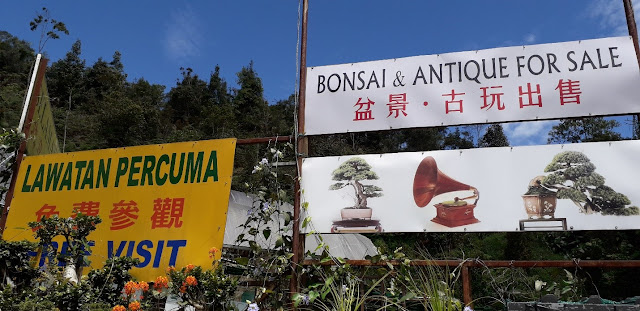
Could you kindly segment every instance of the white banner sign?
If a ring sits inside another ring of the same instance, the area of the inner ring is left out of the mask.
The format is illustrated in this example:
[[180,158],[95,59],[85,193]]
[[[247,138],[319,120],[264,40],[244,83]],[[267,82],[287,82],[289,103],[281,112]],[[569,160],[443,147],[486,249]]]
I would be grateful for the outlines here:
[[306,134],[310,135],[406,128],[545,119],[598,115],[630,114],[640,112],[637,100],[640,96],[640,77],[638,63],[630,36],[560,43],[501,48],[484,50],[411,57],[359,63],[307,68],[306,107],[305,114]]
[[640,171],[637,156],[640,152],[640,141],[613,142],[539,146],[492,148],[316,158],[304,159],[302,176],[314,176],[303,178],[304,200],[309,203],[307,214],[311,217],[314,231],[322,232],[460,232],[542,230],[595,230],[640,229],[640,194],[637,181]]

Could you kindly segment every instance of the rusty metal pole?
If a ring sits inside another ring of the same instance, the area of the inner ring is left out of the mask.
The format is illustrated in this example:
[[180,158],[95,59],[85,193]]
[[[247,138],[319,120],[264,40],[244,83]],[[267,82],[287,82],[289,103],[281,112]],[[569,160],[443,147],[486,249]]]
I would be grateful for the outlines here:
[[302,7],[302,15],[300,44],[300,80],[298,96],[297,125],[297,130],[293,135],[297,135],[296,140],[296,152],[297,176],[294,189],[295,194],[294,205],[293,238],[293,258],[292,277],[290,283],[291,296],[298,292],[298,280],[297,269],[303,257],[304,249],[304,236],[301,236],[300,229],[301,203],[301,193],[300,180],[302,176],[301,168],[303,159],[308,153],[308,139],[304,136],[305,130],[305,113],[306,73],[307,35],[308,7],[308,0],[303,0]]
[[[634,46],[639,65],[640,67],[640,48],[638,40],[637,28],[635,19],[634,12],[631,0],[623,0],[623,2],[627,24],[629,36],[631,36]],[[637,133],[640,120],[640,114],[633,115],[633,123],[634,127],[632,133],[632,138],[638,139]]]

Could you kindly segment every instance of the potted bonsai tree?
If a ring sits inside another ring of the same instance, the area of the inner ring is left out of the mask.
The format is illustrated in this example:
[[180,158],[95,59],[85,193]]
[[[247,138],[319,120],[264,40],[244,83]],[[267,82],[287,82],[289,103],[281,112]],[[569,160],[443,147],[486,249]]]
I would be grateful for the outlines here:
[[579,208],[581,212],[586,214],[599,213],[606,215],[619,215],[623,216],[640,214],[640,209],[635,206],[629,206],[631,203],[627,196],[614,190],[605,184],[605,178],[601,175],[595,172],[596,167],[585,154],[575,151],[566,151],[557,154],[545,169],[545,173],[549,173],[542,182],[546,187],[557,189],[557,195],[558,199],[570,199]]
[[339,166],[332,174],[332,180],[337,181],[336,183],[330,186],[330,190],[338,190],[350,186],[354,193],[354,205],[341,209],[341,216],[343,220],[352,219],[370,219],[373,211],[368,206],[368,199],[382,196],[382,188],[364,182],[379,179],[379,178],[372,168],[363,158],[357,157],[352,157]]
[[524,201],[525,209],[529,219],[537,218],[541,219],[547,216],[554,218],[557,202],[557,193],[549,189],[542,185],[542,181],[546,176],[536,176],[529,184],[528,190],[522,197]]

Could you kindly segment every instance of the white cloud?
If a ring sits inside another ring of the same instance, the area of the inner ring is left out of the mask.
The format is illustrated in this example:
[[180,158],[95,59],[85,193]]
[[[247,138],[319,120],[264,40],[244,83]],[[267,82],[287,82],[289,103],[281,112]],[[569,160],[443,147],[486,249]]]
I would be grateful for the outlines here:
[[528,34],[524,37],[523,42],[526,44],[533,44],[536,40],[537,38],[535,34],[531,33],[529,34]]
[[512,146],[525,145],[535,145],[546,144],[547,142],[548,133],[552,126],[557,124],[560,122],[552,120],[550,121],[535,121],[512,123],[507,123],[503,124],[503,128]]
[[[616,0],[594,0],[587,6],[587,10],[586,12],[589,17],[600,21],[600,27],[607,35],[616,36],[621,36],[628,35],[628,31],[626,22],[626,18],[622,1]],[[633,1],[634,15],[637,16],[640,14],[640,7],[638,7],[638,1]]]
[[201,24],[197,16],[188,4],[185,8],[179,9],[172,13],[166,28],[164,42],[165,51],[170,58],[177,61],[183,61],[200,54],[200,45],[203,37],[200,32]]

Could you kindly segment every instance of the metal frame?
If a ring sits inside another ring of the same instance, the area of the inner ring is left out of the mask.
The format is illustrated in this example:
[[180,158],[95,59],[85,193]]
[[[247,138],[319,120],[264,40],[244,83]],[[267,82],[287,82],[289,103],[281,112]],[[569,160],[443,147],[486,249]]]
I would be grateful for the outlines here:
[[[542,268],[546,267],[569,268],[573,267],[590,268],[640,268],[640,260],[575,260],[554,261],[515,261],[445,260],[412,260],[409,265],[418,266],[432,265],[445,266],[461,266],[463,289],[463,302],[468,305],[472,303],[469,268],[478,267],[498,268],[503,267]],[[316,261],[306,260],[300,261],[304,246],[299,245],[305,240],[300,238],[299,224],[300,210],[300,189],[299,180],[301,176],[300,169],[303,157],[307,156],[308,148],[306,137],[299,135],[298,146],[298,154],[297,158],[299,175],[296,181],[295,194],[294,217],[293,257],[294,267],[292,275],[291,288],[292,295],[298,291],[296,274],[295,270],[299,262],[301,266],[312,265],[332,265],[333,262],[320,263]],[[301,40],[300,93],[298,112],[298,133],[304,133],[304,118],[306,79],[306,60],[308,0],[303,0],[303,16]],[[629,34],[632,38],[639,66],[640,66],[640,47],[638,41],[637,29],[631,0],[623,0]],[[374,263],[369,260],[349,260],[346,262],[352,266],[386,266],[388,262],[378,262]],[[388,263],[396,265],[400,263],[392,261]],[[634,116],[638,119],[639,115]]]

